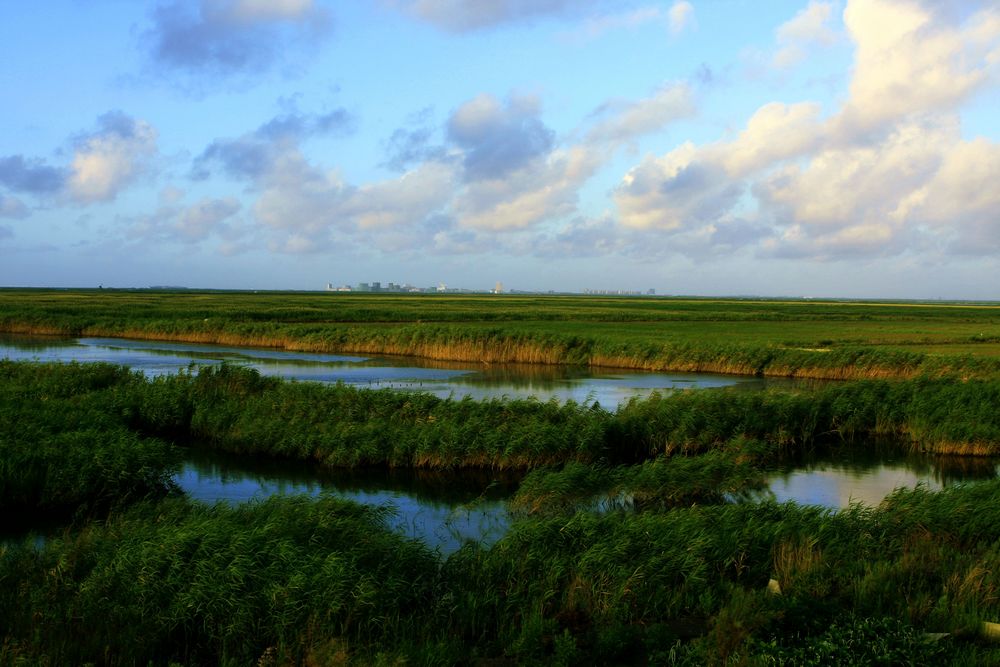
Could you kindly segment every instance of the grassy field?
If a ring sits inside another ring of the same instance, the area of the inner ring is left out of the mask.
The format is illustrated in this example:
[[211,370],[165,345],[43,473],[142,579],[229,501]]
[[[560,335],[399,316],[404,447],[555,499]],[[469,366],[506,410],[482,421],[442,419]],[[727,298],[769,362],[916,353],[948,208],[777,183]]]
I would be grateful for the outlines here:
[[953,374],[982,377],[1000,374],[1000,305],[656,298],[487,295],[380,295],[376,294],[9,290],[0,290],[0,332],[129,337],[277,347],[298,350],[398,354],[467,361],[582,364],[654,370],[702,371],[826,378],[911,377],[922,374]]
[[[1000,620],[1000,479],[936,492],[900,490],[874,509],[858,506],[837,512],[788,504],[733,502],[761,485],[766,467],[780,457],[817,447],[864,446],[874,438],[907,449],[974,455],[1000,452],[1000,307],[989,305],[623,298],[0,290],[0,331],[134,337],[369,353],[409,353],[442,359],[563,363],[841,378],[851,381],[763,391],[692,390],[632,400],[613,413],[596,406],[528,400],[463,400],[271,379],[234,365],[153,378],[108,364],[48,364],[0,361],[0,513],[26,523],[55,520],[61,528],[42,545],[0,543],[0,665],[45,664],[397,665],[634,664],[713,665],[1000,664],[1000,650],[984,630]],[[185,447],[202,447],[248,456],[297,459],[322,467],[514,468],[527,474],[509,505],[514,517],[509,534],[491,547],[470,543],[445,559],[388,528],[386,511],[331,498],[286,497],[235,507],[203,505],[181,496],[171,480]]]

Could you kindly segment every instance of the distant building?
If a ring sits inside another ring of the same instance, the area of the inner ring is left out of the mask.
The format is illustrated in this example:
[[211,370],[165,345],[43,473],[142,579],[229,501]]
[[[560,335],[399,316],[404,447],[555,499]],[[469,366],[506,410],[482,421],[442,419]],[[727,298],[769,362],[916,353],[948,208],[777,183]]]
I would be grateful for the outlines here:
[[613,296],[639,296],[643,294],[641,291],[635,290],[619,290],[597,289],[585,289],[583,294],[588,295]]
[[502,294],[504,290],[503,291],[503,286],[502,282],[498,281],[497,280],[494,290],[491,292],[494,294]]

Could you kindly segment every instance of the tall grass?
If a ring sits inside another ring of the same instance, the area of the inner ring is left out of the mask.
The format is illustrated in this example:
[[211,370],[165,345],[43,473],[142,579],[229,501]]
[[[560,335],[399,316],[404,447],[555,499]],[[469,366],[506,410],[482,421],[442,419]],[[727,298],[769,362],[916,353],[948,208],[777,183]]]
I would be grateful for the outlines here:
[[1000,382],[981,380],[961,381],[923,378],[910,381],[856,381],[802,391],[737,392],[731,391],[691,391],[631,400],[618,411],[607,432],[609,450],[620,452],[633,459],[658,453],[698,452],[721,446],[737,435],[795,449],[821,444],[858,441],[884,435],[901,440],[906,446],[915,450],[974,455],[996,454],[1000,448]]
[[[150,379],[116,367],[0,362],[0,444],[8,453],[0,467],[8,482],[0,496],[28,504],[49,502],[26,493],[65,494],[59,502],[76,503],[68,477],[75,476],[98,497],[157,487],[169,476],[177,455],[156,439],[238,453],[304,460],[331,467],[471,468],[524,469],[575,462],[600,465],[639,464],[656,457],[740,449],[741,439],[789,450],[889,436],[914,449],[964,454],[994,454],[1000,444],[1000,382],[919,379],[912,381],[862,381],[831,385],[812,390],[747,392],[725,390],[685,391],[632,400],[614,414],[593,405],[522,400],[450,400],[424,394],[365,390],[345,386],[280,381],[239,366],[205,367],[196,372]],[[39,491],[47,485],[64,491]]]
[[664,509],[695,504],[717,504],[741,497],[764,487],[764,470],[759,464],[770,452],[771,447],[739,439],[728,445],[727,450],[713,450],[701,455],[660,457],[635,465],[590,465],[572,461],[557,469],[540,468],[528,474],[509,503],[513,511],[533,515],[572,512],[582,508],[643,510]]
[[524,297],[210,293],[118,292],[93,292],[0,290],[0,331],[85,336],[117,336],[238,345],[257,345],[299,350],[413,355],[470,362],[576,364],[655,370],[703,371],[781,376],[857,379],[952,374],[977,377],[1000,376],[1000,309],[997,305],[848,303],[805,301],[663,299],[578,297]]
[[[1000,619],[1000,481],[932,493],[922,489],[897,492],[878,508],[856,507],[836,513],[792,504],[702,505],[642,513],[618,512],[520,519],[505,538],[488,549],[470,543],[442,564],[425,548],[385,529],[383,512],[332,499],[280,498],[236,508],[198,505],[176,500],[142,505],[41,546],[0,547],[0,663],[49,663],[322,664],[331,662],[445,664],[486,660],[523,664],[765,664],[780,657],[793,665],[811,655],[827,656],[835,664],[894,664],[901,656],[918,664],[988,664],[1000,657],[995,647],[978,641],[981,622]],[[949,632],[951,637],[936,645],[920,641],[923,632]],[[770,578],[779,581],[781,595],[768,592]]]
[[43,659],[50,664],[181,662],[185,664],[283,664],[324,663],[338,653],[394,641],[414,623],[413,612],[432,603],[437,579],[437,563],[426,547],[387,531],[383,509],[365,508],[332,498],[316,500],[288,497],[235,508],[221,505],[210,507],[174,501],[142,505],[70,537],[50,540],[42,549],[0,548],[0,626],[5,634],[0,662]]
[[170,478],[177,470],[180,458],[178,451],[164,442],[142,437],[125,427],[108,409],[113,391],[124,386],[142,384],[142,379],[124,369],[105,365],[40,366],[0,361],[0,511],[6,516],[5,525],[30,524],[40,514],[64,515],[87,514],[152,495],[162,495],[174,488]]
[[[997,651],[977,639],[981,622],[1000,619],[1000,481],[932,493],[925,489],[896,492],[875,509],[858,506],[837,512],[788,504],[725,504],[722,496],[753,484],[762,465],[778,452],[859,440],[875,434],[903,437],[912,446],[990,452],[1000,439],[1000,382],[984,380],[856,381],[805,391],[687,391],[632,401],[615,414],[590,406],[529,401],[470,401],[274,380],[244,368],[225,366],[152,379],[110,365],[0,363],[0,498],[7,516],[88,502],[112,512],[38,545],[0,545],[0,664],[133,664],[179,662],[193,664],[455,663],[498,660],[521,664],[761,664],[823,660],[977,664],[1000,661]],[[544,468],[527,477],[516,501],[525,510],[502,540],[489,548],[469,543],[445,561],[386,528],[384,511],[331,499],[280,498],[236,508],[203,506],[179,499],[130,503],[143,497],[161,498],[175,451],[166,441],[253,454],[299,458],[327,465]],[[631,499],[649,512],[575,511],[594,496]],[[922,632],[950,632],[951,638],[934,645],[919,641]],[[777,580],[782,595],[768,593],[769,579]]]

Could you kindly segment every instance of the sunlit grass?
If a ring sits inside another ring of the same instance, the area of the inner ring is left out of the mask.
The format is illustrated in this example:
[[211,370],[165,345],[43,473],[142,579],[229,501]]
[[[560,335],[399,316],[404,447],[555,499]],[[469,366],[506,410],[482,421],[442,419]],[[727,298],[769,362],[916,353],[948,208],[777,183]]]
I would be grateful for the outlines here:
[[923,373],[959,372],[980,377],[1000,373],[1000,305],[586,297],[581,296],[399,295],[114,291],[69,292],[36,290],[0,290],[0,331],[149,338],[195,342],[269,346],[296,350],[416,355],[430,358],[495,363],[585,364],[629,368],[837,378],[908,377]]

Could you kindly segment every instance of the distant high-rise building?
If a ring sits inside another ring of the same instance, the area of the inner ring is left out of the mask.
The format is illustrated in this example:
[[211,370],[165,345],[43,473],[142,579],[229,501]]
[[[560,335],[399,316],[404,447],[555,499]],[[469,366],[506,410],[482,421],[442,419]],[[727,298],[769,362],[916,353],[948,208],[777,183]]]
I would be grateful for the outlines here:
[[493,294],[502,294],[503,292],[503,287],[502,282],[498,281],[497,280]]

